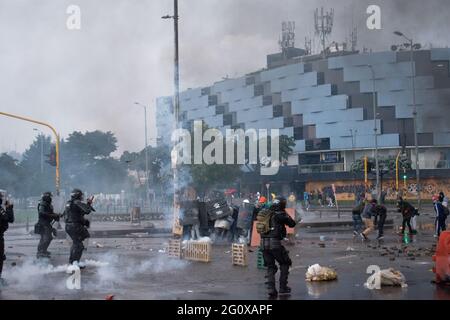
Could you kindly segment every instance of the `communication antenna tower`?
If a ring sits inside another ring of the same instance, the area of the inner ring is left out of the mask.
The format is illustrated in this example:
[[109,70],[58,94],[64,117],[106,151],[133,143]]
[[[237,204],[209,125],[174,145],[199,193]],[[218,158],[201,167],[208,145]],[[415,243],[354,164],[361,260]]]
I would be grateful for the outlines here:
[[356,51],[357,45],[357,27],[354,27],[350,35],[350,39],[351,49],[352,52]]
[[314,17],[315,23],[315,31],[316,35],[320,38],[322,46],[323,53],[324,59],[326,56],[326,41],[327,37],[331,34],[333,26],[334,14],[334,9],[332,9],[328,12],[324,12],[324,8],[322,6],[319,14],[318,7],[315,11]]
[[293,21],[283,21],[282,24],[282,29],[281,38],[278,43],[279,43],[280,48],[285,58],[287,57],[287,52],[288,48],[293,48],[295,44],[295,22]]
[[307,37],[305,37],[305,47],[306,55],[311,55],[312,53],[312,42],[311,38]]

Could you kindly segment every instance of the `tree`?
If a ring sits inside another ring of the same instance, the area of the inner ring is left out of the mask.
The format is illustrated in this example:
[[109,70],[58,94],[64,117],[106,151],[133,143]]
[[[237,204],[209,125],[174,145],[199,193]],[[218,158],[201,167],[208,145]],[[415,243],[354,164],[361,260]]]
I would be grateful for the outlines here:
[[[172,176],[170,162],[171,160],[169,146],[162,146],[154,147],[148,146],[148,159],[150,186],[161,193],[168,187],[168,184]],[[146,161],[145,154],[145,148],[139,152],[132,152],[126,151],[121,155],[120,160],[121,163],[127,170],[134,171],[141,177],[145,176]],[[140,192],[144,195],[145,189],[144,180],[140,177]]]
[[70,134],[66,140],[61,142],[61,167],[63,179],[62,180],[66,189],[77,187],[92,193],[117,193],[128,185],[128,177],[126,169],[119,160],[112,157],[111,154],[117,150],[117,140],[112,132],[103,132],[97,131],[82,133],[76,131]]
[[[180,176],[185,177],[184,180],[185,184],[190,184],[200,193],[205,193],[214,188],[221,187],[225,187],[231,183],[234,183],[241,175],[240,165],[236,164],[226,164],[225,160],[223,157],[222,162],[225,164],[207,164],[203,162],[200,164],[184,164],[181,168]],[[207,124],[203,122],[202,132],[202,136],[209,128]],[[202,152],[211,143],[207,141],[203,141],[202,148]],[[191,145],[194,146],[194,135],[191,131]],[[222,145],[224,158],[226,154],[225,146],[225,142]],[[194,159],[194,148],[191,148],[192,155],[190,159]]]
[[23,169],[25,174],[21,188],[24,195],[38,196],[46,191],[55,191],[55,177],[56,173],[54,167],[44,161],[41,171],[41,142],[43,151],[44,159],[46,158],[45,154],[50,154],[51,150],[56,146],[51,141],[51,136],[39,135],[25,151],[22,158],[20,165]]
[[15,195],[23,196],[23,191],[22,187],[24,182],[24,171],[19,162],[15,159],[5,153],[0,155],[0,189],[4,189],[9,193]]
[[[279,136],[279,157],[280,162],[284,162],[288,160],[289,155],[293,153],[293,148],[295,145],[295,141],[294,137],[290,137],[286,135],[283,135]],[[271,149],[271,145],[272,139],[269,137],[267,145],[268,146],[268,150],[270,153]]]

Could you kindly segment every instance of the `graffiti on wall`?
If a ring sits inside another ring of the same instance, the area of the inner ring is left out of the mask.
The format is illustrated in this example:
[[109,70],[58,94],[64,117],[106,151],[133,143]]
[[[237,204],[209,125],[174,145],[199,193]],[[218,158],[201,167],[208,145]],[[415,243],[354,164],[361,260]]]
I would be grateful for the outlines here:
[[[336,189],[336,197],[338,201],[354,200],[356,195],[366,192],[367,193],[372,193],[375,188],[375,184],[370,184],[366,187],[363,181],[327,181],[323,182],[306,182],[306,190],[310,192],[319,190],[326,195],[332,195],[332,185],[334,182]],[[434,179],[423,179],[421,184],[422,184],[421,192],[424,199],[429,198],[431,199],[432,195],[442,192],[450,195],[450,179]],[[414,199],[417,195],[417,183],[404,183],[402,180],[399,185],[399,189],[405,199]],[[386,193],[386,199],[391,200],[395,200],[398,194],[395,180],[386,180],[388,181],[383,181],[382,188]]]

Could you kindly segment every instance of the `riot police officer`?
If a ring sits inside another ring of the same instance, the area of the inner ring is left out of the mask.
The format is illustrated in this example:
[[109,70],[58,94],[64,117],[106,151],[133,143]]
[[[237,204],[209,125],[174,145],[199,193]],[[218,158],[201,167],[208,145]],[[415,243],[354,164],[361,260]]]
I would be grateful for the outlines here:
[[88,231],[89,225],[89,221],[84,216],[96,210],[92,206],[93,198],[89,198],[85,204],[83,201],[83,192],[79,189],[74,189],[71,194],[71,199],[67,202],[64,215],[65,217],[65,229],[67,233],[73,241],[70,253],[69,264],[77,263],[79,265],[84,248],[83,241],[91,236]]
[[263,251],[264,262],[267,267],[267,276],[268,293],[269,297],[276,297],[278,294],[275,284],[275,275],[278,269],[276,263],[277,261],[280,267],[279,290],[279,295],[289,295],[291,290],[287,285],[288,281],[289,267],[291,266],[292,262],[287,251],[281,242],[286,236],[286,226],[293,227],[297,224],[285,211],[287,200],[283,197],[276,197],[272,203],[270,210],[272,211],[269,225],[271,226],[267,233],[261,235],[261,248]]
[[50,258],[50,254],[47,250],[56,232],[52,225],[53,221],[59,221],[61,215],[54,213],[54,209],[52,203],[52,192],[44,192],[42,196],[41,200],[38,205],[38,221],[35,227],[35,232],[40,234],[40,240],[38,245],[37,254],[37,258]]
[[13,204],[6,200],[4,207],[2,207],[3,199],[3,195],[4,194],[0,193],[0,287],[6,284],[4,280],[1,276],[2,274],[4,260],[6,260],[5,252],[4,239],[4,232],[9,228],[9,223],[13,223],[14,219]]

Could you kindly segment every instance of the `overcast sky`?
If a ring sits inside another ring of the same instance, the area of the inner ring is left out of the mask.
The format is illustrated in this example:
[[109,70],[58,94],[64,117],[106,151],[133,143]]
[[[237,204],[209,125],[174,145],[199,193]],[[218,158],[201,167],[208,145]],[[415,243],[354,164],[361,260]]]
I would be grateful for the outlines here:
[[[141,149],[144,144],[144,127],[143,110],[132,102],[137,101],[148,105],[151,110],[149,118],[150,138],[155,138],[155,97],[172,94],[173,64],[173,20],[161,20],[161,16],[172,12],[173,0],[0,0],[0,110],[39,119],[54,124],[64,139],[71,131],[101,130],[114,132],[119,140],[119,151]],[[303,47],[305,36],[314,36],[313,12],[316,7],[335,8],[335,21],[331,40],[342,41],[348,36],[353,22],[359,31],[358,46],[381,50],[389,50],[390,44],[400,42],[391,32],[399,29],[411,35],[424,45],[445,46],[449,45],[450,25],[450,7],[447,0],[247,0],[179,0],[180,28],[180,68],[182,89],[207,85],[226,76],[235,77],[264,67],[267,54],[277,52],[282,20],[296,21],[296,47]],[[15,150],[22,152],[33,141],[35,125],[0,117],[0,152]],[[366,28],[366,7],[374,3],[381,7],[382,30],[371,31]],[[81,30],[67,30],[67,7],[73,3],[81,8]]]

